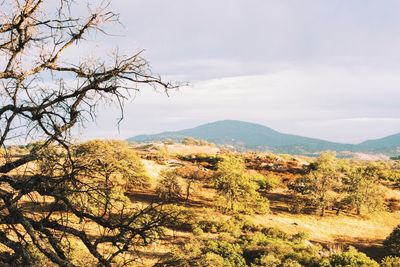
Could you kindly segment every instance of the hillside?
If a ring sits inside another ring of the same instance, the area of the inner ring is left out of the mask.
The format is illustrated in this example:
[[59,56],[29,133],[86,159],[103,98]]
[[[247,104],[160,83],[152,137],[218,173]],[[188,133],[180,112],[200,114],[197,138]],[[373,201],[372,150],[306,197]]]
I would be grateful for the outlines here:
[[[212,185],[212,178],[198,180],[190,196],[189,201],[180,200],[173,203],[190,212],[191,220],[194,226],[191,231],[181,230],[174,233],[175,242],[179,248],[178,254],[173,254],[172,259],[188,260],[193,256],[197,262],[199,256],[190,250],[186,251],[186,247],[195,247],[204,242],[210,246],[215,238],[223,243],[216,243],[223,247],[225,239],[234,244],[242,242],[241,238],[256,247],[258,252],[266,249],[271,256],[285,258],[286,251],[292,251],[291,247],[296,246],[286,236],[304,235],[307,239],[301,243],[308,251],[319,250],[320,255],[326,256],[344,251],[351,245],[379,262],[386,255],[382,243],[398,223],[399,218],[398,207],[400,196],[398,190],[393,188],[391,183],[382,177],[379,186],[384,192],[382,196],[387,202],[388,208],[381,211],[369,213],[366,207],[361,215],[357,215],[353,208],[347,205],[339,214],[333,205],[324,216],[306,208],[297,209],[297,197],[301,198],[303,205],[308,202],[302,199],[303,195],[296,195],[290,186],[309,171],[308,166],[314,160],[306,157],[293,157],[280,155],[257,153],[233,154],[243,158],[248,172],[255,177],[261,173],[268,181],[280,176],[278,184],[271,189],[262,191],[262,196],[268,199],[270,212],[266,213],[250,212],[239,215],[222,212],[218,207],[218,193]],[[161,151],[162,147],[156,144],[144,145],[139,145],[135,147],[152,176],[151,188],[147,189],[146,193],[136,191],[130,195],[131,201],[140,201],[157,198],[155,191],[162,175],[162,170],[187,170],[198,168],[212,174],[215,170],[215,161],[219,159],[219,155],[176,154],[174,150],[169,152]],[[244,254],[246,258],[255,248],[250,246],[244,248]],[[179,177],[179,182],[184,190],[187,183],[186,178]],[[295,248],[297,257],[303,260],[300,248]],[[163,243],[165,251],[170,249],[171,243]],[[169,260],[168,252],[159,256]],[[244,220],[246,224],[243,229],[236,229],[241,226]],[[187,145],[185,151],[189,151],[193,148]],[[304,263],[295,266],[311,266]],[[148,260],[155,261],[152,254]],[[374,265],[354,265],[358,266],[376,266]],[[268,264],[255,266],[273,266]],[[207,266],[224,266],[222,265],[203,265]],[[341,164],[351,161],[343,160]],[[176,144],[165,146],[170,148]]]
[[397,155],[397,149],[400,145],[400,134],[376,140],[371,140],[358,144],[345,144],[333,142],[312,138],[282,133],[265,126],[258,124],[233,120],[225,120],[206,124],[193,128],[179,131],[167,132],[151,135],[140,135],[127,139],[131,142],[149,142],[170,139],[175,141],[179,141],[186,137],[191,137],[208,141],[220,145],[229,145],[241,150],[249,150],[270,151],[278,153],[301,154],[305,154],[314,153],[326,150],[360,152],[383,153],[387,155]]
[[358,146],[363,148],[367,150],[373,150],[384,151],[387,153],[393,154],[397,154],[399,153],[400,141],[400,134],[395,134],[382,138],[378,139],[368,140],[359,144]]
[[[68,230],[81,235],[87,232],[90,237],[83,240],[109,240],[115,232],[120,239],[120,232],[114,231],[105,232],[90,219],[79,220],[82,213],[95,220],[100,212],[101,218],[110,218],[118,225],[128,222],[133,227],[127,238],[137,237],[131,245],[132,251],[123,252],[110,266],[145,266],[164,267],[207,266],[211,267],[236,266],[241,267],[286,266],[299,267],[304,266],[329,267],[348,266],[335,264],[336,257],[363,260],[367,264],[351,266],[376,267],[387,258],[387,250],[383,243],[400,221],[400,193],[398,186],[400,179],[400,161],[373,162],[344,159],[337,159],[333,153],[325,152],[317,158],[250,152],[242,153],[225,150],[212,145],[188,145],[180,143],[160,143],[132,144],[115,140],[92,140],[72,146],[75,166],[84,166],[74,178],[83,192],[83,199],[77,203],[77,209],[60,206],[55,199],[40,197],[36,193],[18,200],[18,204],[29,214],[35,214],[39,220],[48,220],[50,227],[67,218]],[[71,244],[71,251],[68,255],[75,266],[99,266],[97,259],[89,253],[80,237],[68,235],[66,240]],[[40,175],[43,169],[65,162],[66,155],[52,153],[62,150],[60,146],[49,150],[51,157],[45,157],[30,167],[31,179]],[[8,151],[16,157],[27,154],[31,146],[14,146]],[[40,258],[34,266],[56,266],[44,258]],[[12,177],[18,182],[20,173],[27,173],[27,168],[15,170]],[[350,179],[355,171],[363,178],[355,181]],[[75,195],[69,194],[64,200],[76,200]],[[145,227],[155,227],[153,232],[146,232]],[[125,245],[127,241],[123,238],[118,244]],[[100,248],[110,249],[110,245],[106,244]],[[22,181],[24,187],[29,186],[29,182]],[[78,207],[86,211],[77,213]],[[372,172],[376,179],[370,181]],[[335,177],[343,177],[339,182]],[[102,224],[106,219],[98,219]]]

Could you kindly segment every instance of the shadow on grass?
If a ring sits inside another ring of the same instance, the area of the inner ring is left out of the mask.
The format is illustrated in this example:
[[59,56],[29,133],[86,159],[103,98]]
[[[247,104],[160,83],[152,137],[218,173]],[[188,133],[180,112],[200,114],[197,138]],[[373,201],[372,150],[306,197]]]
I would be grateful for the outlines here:
[[293,197],[287,194],[282,193],[270,192],[265,192],[267,193],[263,193],[263,196],[267,198],[269,200],[271,212],[275,214],[292,214],[290,211],[290,206],[293,202]]
[[[154,203],[158,203],[162,202],[162,199],[153,191],[148,190],[150,191],[131,191],[124,194],[133,202],[140,202],[148,204]],[[178,198],[168,201],[167,204],[174,204],[187,207],[193,208],[212,207],[212,202],[208,199],[204,197],[197,197],[195,198],[191,197],[187,200],[183,197],[179,198]]]

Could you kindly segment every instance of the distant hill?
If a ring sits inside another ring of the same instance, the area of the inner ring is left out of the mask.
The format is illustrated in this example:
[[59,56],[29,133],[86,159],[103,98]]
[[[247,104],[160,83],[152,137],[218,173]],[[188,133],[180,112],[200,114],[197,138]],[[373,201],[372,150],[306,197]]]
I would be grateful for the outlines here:
[[258,124],[234,120],[224,120],[198,126],[194,128],[170,132],[166,132],[150,135],[139,135],[128,139],[128,141],[135,142],[144,142],[159,141],[168,139],[179,141],[186,137],[191,137],[208,141],[216,144],[233,146],[240,150],[248,150],[271,151],[279,153],[300,154],[306,154],[319,152],[325,150],[345,151],[356,152],[364,152],[385,153],[389,155],[396,155],[397,147],[400,147],[400,134],[395,135],[380,139],[366,141],[360,144],[344,144],[317,139],[282,133],[265,126]]
[[385,137],[384,138],[368,140],[359,144],[358,143],[358,148],[363,150],[366,151],[376,152],[392,156],[396,156],[400,155],[400,133],[396,134]]
[[366,148],[373,149],[391,148],[393,147],[400,146],[400,133],[398,134],[396,134],[382,138],[378,139],[368,140],[359,144],[359,146]]

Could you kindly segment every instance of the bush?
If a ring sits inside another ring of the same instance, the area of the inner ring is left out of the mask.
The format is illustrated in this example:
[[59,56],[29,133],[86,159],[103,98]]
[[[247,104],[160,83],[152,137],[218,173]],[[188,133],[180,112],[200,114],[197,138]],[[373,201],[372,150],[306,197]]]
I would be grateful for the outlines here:
[[398,257],[388,256],[383,259],[380,265],[382,267],[400,267],[400,257]]
[[202,236],[204,233],[204,231],[200,228],[201,227],[195,226],[192,231],[193,235],[196,236]]
[[274,255],[269,254],[262,256],[258,261],[257,259],[256,263],[258,265],[252,265],[255,266],[259,265],[260,266],[265,266],[276,267],[280,265],[281,264],[281,260],[280,259],[275,257]]
[[295,234],[290,238],[290,241],[296,243],[300,243],[308,239],[309,237],[309,233],[304,232],[300,232]]
[[204,220],[199,222],[198,223],[196,227],[201,229],[203,231],[209,233],[219,233],[223,232],[232,234],[232,235],[237,237],[240,236],[242,230],[243,224],[235,219],[234,217],[223,222],[211,221]]
[[295,195],[293,201],[291,202],[289,207],[289,211],[294,214],[299,214],[303,212],[304,212],[305,208],[306,208],[308,203],[308,199],[305,199],[303,196]]
[[210,252],[208,252],[201,256],[201,257],[198,262],[199,265],[197,266],[206,267],[222,267],[226,266],[224,258],[217,254]]
[[218,233],[217,239],[213,234],[211,241],[206,234],[192,241],[188,242],[178,251],[174,254],[170,265],[159,265],[162,266],[193,266],[197,267],[204,266],[244,266],[259,267],[263,266],[278,267],[321,266],[327,267],[338,266],[340,265],[331,265],[328,259],[325,261],[325,265],[320,265],[322,247],[318,245],[307,244],[306,242],[300,242],[306,238],[306,234],[301,233],[291,236],[276,228],[263,228],[248,221],[245,216],[239,215],[222,222],[206,221],[200,221],[194,230],[201,234],[204,229]]
[[349,247],[348,251],[339,254],[335,254],[331,256],[330,261],[331,266],[334,267],[379,267],[379,264],[375,261],[371,259],[363,253],[359,252],[353,247]]
[[318,266],[316,265],[320,260],[319,252],[322,250],[320,246],[307,245],[303,244],[298,244],[285,240],[268,237],[259,232],[251,236],[247,237],[248,241],[244,242],[245,257],[248,263],[252,263],[252,266]]
[[284,232],[279,229],[274,227],[269,227],[271,228],[264,228],[262,231],[263,234],[271,238],[278,239],[286,240],[288,239],[288,235]]
[[212,240],[207,242],[205,247],[203,251],[203,253],[208,253],[210,252],[218,255],[222,257],[223,258],[225,263],[224,266],[239,267],[243,266],[243,267],[247,266],[242,254],[243,253],[241,248],[238,244],[234,244],[223,241]]
[[288,259],[280,266],[285,267],[302,267],[302,265],[298,262],[296,260]]
[[265,176],[261,174],[257,173],[253,175],[252,176],[253,180],[256,182],[259,187],[259,189],[269,191],[273,190],[279,186],[281,182],[281,177],[274,174],[269,174],[266,176]]
[[219,230],[219,223],[214,221],[210,221],[204,220],[198,222],[196,227],[201,229],[203,231],[207,233],[217,233]]
[[239,214],[233,217],[236,220],[236,224],[240,225],[241,229],[245,232],[249,232],[262,231],[260,230],[264,228],[260,225],[257,225],[246,216],[244,215]]

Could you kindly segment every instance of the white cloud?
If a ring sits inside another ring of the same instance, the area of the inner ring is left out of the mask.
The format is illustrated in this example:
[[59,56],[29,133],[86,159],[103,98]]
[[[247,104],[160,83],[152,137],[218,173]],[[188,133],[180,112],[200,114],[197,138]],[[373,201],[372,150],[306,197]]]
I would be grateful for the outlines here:
[[144,56],[149,59],[154,71],[167,78],[193,82],[191,86],[171,93],[171,97],[151,91],[141,92],[133,103],[127,103],[125,118],[121,125],[121,132],[114,135],[110,129],[116,122],[116,110],[108,108],[101,112],[97,125],[89,125],[85,135],[128,137],[140,133],[149,133],[195,126],[201,123],[227,118],[247,120],[264,124],[285,132],[293,133],[339,141],[357,142],[369,138],[400,132],[398,99],[400,95],[400,30],[399,1],[389,0],[384,3],[372,0],[358,1],[326,1],[306,0],[299,2],[287,0],[278,1],[260,0],[249,1],[243,0],[201,0],[185,1],[141,0],[133,1],[115,0],[112,4],[116,11],[121,13],[121,20],[125,26],[112,32],[126,37],[110,36],[103,38],[95,51],[98,55],[118,44],[122,52],[131,52],[145,47]]
[[[356,142],[368,138],[377,137],[400,131],[400,108],[396,100],[400,98],[400,76],[397,76],[398,70],[392,69],[378,71],[365,67],[353,67],[349,69],[326,66],[307,66],[309,67],[287,69],[261,75],[230,77],[196,82],[191,86],[182,88],[178,91],[171,92],[169,98],[163,93],[154,93],[154,91],[142,91],[135,100],[125,106],[125,120],[121,123],[122,136],[127,137],[135,134],[179,129],[221,119],[238,119],[257,122],[285,132],[340,141]],[[100,113],[99,128],[109,129],[111,120],[110,111]],[[93,131],[100,132],[94,128],[89,127]]]

